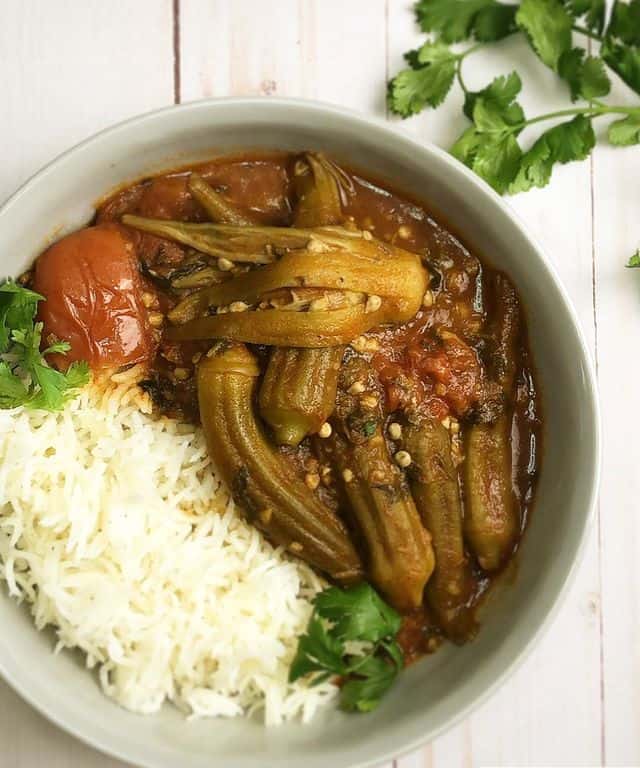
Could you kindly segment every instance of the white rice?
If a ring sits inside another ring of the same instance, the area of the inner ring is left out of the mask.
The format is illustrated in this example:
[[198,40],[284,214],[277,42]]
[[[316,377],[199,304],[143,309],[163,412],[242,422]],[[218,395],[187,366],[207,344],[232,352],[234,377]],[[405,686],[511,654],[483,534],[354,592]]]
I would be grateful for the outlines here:
[[259,711],[268,726],[299,716],[305,722],[337,693],[330,682],[316,687],[287,683],[288,668],[311,611],[310,598],[324,586],[310,568],[291,560],[242,520],[212,471],[201,430],[164,418],[152,418],[146,397],[125,381],[99,390],[90,387],[58,414],[22,410],[0,411],[0,577],[5,580],[10,595],[29,604],[37,629],[55,626],[59,649],[76,647],[84,651],[88,668],[96,667],[104,692],[124,707],[139,713],[155,713],[167,699],[192,716],[235,716]]

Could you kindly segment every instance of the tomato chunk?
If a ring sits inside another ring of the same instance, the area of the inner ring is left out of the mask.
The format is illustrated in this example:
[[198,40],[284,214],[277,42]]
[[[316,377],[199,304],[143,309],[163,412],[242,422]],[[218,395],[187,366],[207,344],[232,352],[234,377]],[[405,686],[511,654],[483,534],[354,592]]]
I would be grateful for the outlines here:
[[92,368],[107,368],[146,361],[151,355],[155,345],[142,299],[143,285],[137,266],[133,245],[125,236],[120,228],[112,225],[100,225],[80,230],[60,240],[43,253],[36,262],[34,288],[47,299],[40,304],[39,318],[44,324],[43,340],[48,343],[49,336],[68,341],[71,346],[70,353],[53,361],[60,366],[65,366],[75,360],[86,360]]

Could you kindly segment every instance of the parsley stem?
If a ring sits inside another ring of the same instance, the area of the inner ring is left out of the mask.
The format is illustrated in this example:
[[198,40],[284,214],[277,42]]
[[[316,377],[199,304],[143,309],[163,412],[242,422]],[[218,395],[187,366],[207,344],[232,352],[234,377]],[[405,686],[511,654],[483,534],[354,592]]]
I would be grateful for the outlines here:
[[604,37],[586,28],[579,25],[573,25],[572,29],[577,32],[586,36],[592,39],[602,42],[604,41]]
[[597,117],[609,114],[618,114],[629,115],[640,114],[640,107],[635,108],[631,107],[613,107],[605,105],[601,106],[585,108],[575,108],[544,114],[522,122],[519,127],[523,127],[549,120],[567,116],[573,116],[582,115],[586,117]]
[[460,86],[465,95],[469,93],[469,91],[463,79],[462,74],[462,70],[461,66],[462,62],[460,59],[457,63],[456,72],[457,79]]

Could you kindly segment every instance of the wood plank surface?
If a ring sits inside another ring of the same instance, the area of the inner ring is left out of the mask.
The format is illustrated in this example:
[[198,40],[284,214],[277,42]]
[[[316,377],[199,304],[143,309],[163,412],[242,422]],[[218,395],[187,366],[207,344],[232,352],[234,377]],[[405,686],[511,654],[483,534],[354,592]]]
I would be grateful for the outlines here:
[[[640,151],[598,147],[593,160],[557,169],[551,186],[509,201],[539,239],[572,297],[593,354],[597,352],[604,427],[604,472],[599,519],[572,590],[550,631],[516,675],[469,719],[417,753],[394,760],[395,768],[465,768],[469,766],[552,766],[640,765],[640,522],[636,510],[640,479],[633,401],[640,366],[630,349],[640,307],[640,275],[623,270],[626,258],[640,245]],[[51,157],[94,132],[125,117],[180,100],[251,94],[307,97],[332,102],[385,118],[385,80],[402,66],[402,53],[420,43],[409,0],[218,0],[113,0],[109,4],[92,0],[27,0],[0,3],[0,82],[4,103],[0,134],[5,149],[0,184],[1,200]],[[96,753],[50,725],[0,683],[0,737],[3,768],[103,768],[123,765]],[[529,115],[567,104],[563,86],[532,57],[521,40],[504,42],[470,59],[464,74],[473,88],[517,66],[527,85],[522,99]],[[399,129],[447,148],[464,126],[460,93],[453,93],[444,107],[402,123],[392,118]],[[619,85],[615,96],[632,103],[628,89]]]

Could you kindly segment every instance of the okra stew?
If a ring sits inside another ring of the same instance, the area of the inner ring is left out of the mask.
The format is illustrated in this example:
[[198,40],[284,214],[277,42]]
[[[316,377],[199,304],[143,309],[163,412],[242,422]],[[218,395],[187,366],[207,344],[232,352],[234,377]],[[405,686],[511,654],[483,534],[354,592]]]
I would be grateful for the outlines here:
[[507,276],[483,262],[424,206],[322,155],[312,152],[227,156],[127,186],[100,204],[93,224],[51,247],[36,264],[33,286],[48,298],[41,311],[46,334],[71,341],[71,352],[65,360],[87,359],[92,367],[145,365],[142,387],[151,394],[157,412],[202,424],[212,459],[242,512],[273,543],[283,547],[339,586],[367,580],[405,617],[398,637],[408,660],[436,649],[444,637],[460,644],[476,634],[478,606],[518,549],[533,498],[539,455],[540,416],[525,323],[517,291]]

